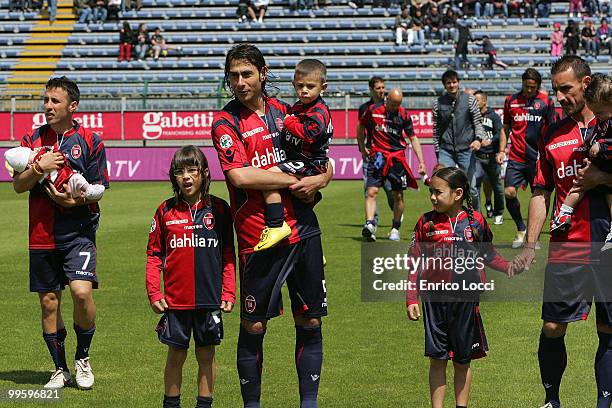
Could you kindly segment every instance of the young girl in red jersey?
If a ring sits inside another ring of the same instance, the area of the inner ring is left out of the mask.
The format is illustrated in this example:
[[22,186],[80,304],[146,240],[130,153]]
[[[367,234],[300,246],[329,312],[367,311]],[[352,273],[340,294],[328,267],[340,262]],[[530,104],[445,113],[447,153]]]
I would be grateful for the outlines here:
[[[456,407],[467,407],[472,377],[470,363],[472,359],[484,357],[489,349],[479,311],[479,295],[486,282],[483,268],[485,264],[511,276],[514,270],[507,261],[496,252],[491,243],[492,234],[483,216],[474,210],[469,195],[469,184],[465,174],[461,169],[448,167],[439,169],[432,175],[429,188],[433,210],[421,216],[415,227],[410,252],[412,257],[423,261],[421,268],[410,275],[410,284],[407,294],[407,313],[410,320],[417,321],[421,315],[417,297],[421,296],[425,330],[425,355],[430,358],[429,382],[432,408],[443,408],[446,385],[446,367],[449,359],[453,359]],[[475,289],[464,289],[472,284]]]
[[[180,408],[180,393],[182,378],[182,368],[186,358],[192,331],[195,343],[195,352],[198,363],[198,395],[196,408],[212,407],[212,397],[216,367],[214,357],[216,345],[220,344],[223,334],[221,311],[230,313],[235,302],[235,256],[232,220],[229,205],[221,199],[209,194],[210,176],[207,159],[196,146],[186,146],[176,152],[172,160],[169,176],[175,196],[164,201],[158,208],[152,222],[147,251],[146,284],[149,300],[154,313],[164,314],[156,330],[161,342],[169,346],[164,374],[165,394],[163,408]],[[160,289],[160,276],[163,272],[164,290]]]

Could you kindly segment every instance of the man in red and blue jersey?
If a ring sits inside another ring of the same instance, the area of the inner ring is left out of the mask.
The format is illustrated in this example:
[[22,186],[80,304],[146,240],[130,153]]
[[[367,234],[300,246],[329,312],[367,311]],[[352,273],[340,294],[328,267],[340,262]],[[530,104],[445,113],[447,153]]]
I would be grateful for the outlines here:
[[596,316],[599,344],[595,359],[595,374],[598,391],[597,408],[609,408],[612,401],[612,304],[611,300],[612,286],[609,271],[609,254],[605,260],[594,243],[603,243],[610,226],[610,216],[604,193],[594,187],[601,185],[612,186],[612,181],[608,175],[587,162],[587,166],[582,169],[583,161],[589,157],[583,142],[595,129],[598,121],[585,102],[584,91],[591,79],[591,67],[582,59],[575,56],[566,56],[556,61],[551,70],[553,91],[567,116],[548,127],[539,143],[539,155],[534,183],[534,190],[529,206],[527,242],[521,255],[524,265],[530,265],[534,257],[535,245],[547,216],[548,206],[553,189],[555,193],[554,209],[558,210],[570,190],[575,189],[577,180],[580,189],[588,192],[576,208],[571,226],[567,231],[551,237],[548,262],[545,269],[544,300],[542,307],[543,328],[540,337],[538,354],[542,383],[546,391],[545,408],[560,408],[559,388],[567,362],[567,356],[564,339],[568,324],[575,321],[586,320],[594,297],[596,305]]
[[511,143],[509,148],[508,163],[505,175],[505,190],[506,206],[517,227],[517,234],[513,242],[513,247],[518,248],[523,245],[526,232],[526,227],[523,221],[519,201],[517,197],[517,187],[532,187],[538,150],[538,140],[543,130],[555,120],[555,109],[554,102],[548,94],[540,89],[542,79],[540,73],[535,68],[529,68],[522,74],[522,87],[521,91],[507,97],[504,104],[503,119],[505,133],[509,136]]
[[[376,223],[375,216],[378,189],[388,180],[391,184],[394,200],[392,227],[389,233],[389,239],[395,241],[401,240],[399,232],[404,208],[403,191],[409,187],[417,190],[418,186],[406,160],[405,151],[407,144],[404,134],[410,139],[419,163],[418,172],[424,175],[426,170],[422,151],[418,139],[414,133],[412,121],[407,109],[401,106],[403,97],[401,89],[392,89],[385,101],[370,106],[360,120],[357,132],[357,137],[363,160],[368,162],[366,186],[367,190],[366,202],[366,223],[362,230],[362,236],[368,240],[375,241]],[[371,147],[365,144],[366,128],[371,137]]]
[[[266,94],[268,69],[261,51],[250,43],[234,46],[227,54],[225,66],[225,84],[235,97],[214,117],[212,136],[227,183],[239,248],[241,324],[237,350],[237,363],[244,407],[251,408],[260,406],[263,341],[268,320],[282,313],[281,287],[287,282],[296,329],[295,359],[300,391],[300,407],[305,408],[317,407],[318,386],[320,381],[323,349],[322,345],[321,318],[327,314],[327,303],[320,232],[317,218],[310,203],[318,191],[329,183],[333,169],[328,165],[327,173],[297,179],[291,174],[265,171],[287,159],[281,138],[283,120],[289,109],[288,105]],[[276,246],[261,252],[253,252],[265,223],[263,196],[261,190],[280,189],[285,219],[291,228],[291,235]]]
[[74,364],[77,387],[88,389],[93,386],[94,378],[89,361],[89,349],[95,330],[96,309],[91,290],[97,288],[96,257],[97,252],[95,238],[100,216],[100,210],[96,200],[87,199],[84,195],[73,197],[68,184],[64,184],[64,192],[59,192],[52,183],[45,179],[39,184],[41,174],[59,169],[66,159],[72,169],[82,174],[89,183],[109,186],[104,145],[100,137],[79,125],[72,117],[78,106],[80,93],[76,84],[65,77],[49,79],[44,96],[44,110],[47,123],[24,136],[20,145],[35,150],[50,150],[23,172],[14,174],[13,186],[17,193],[30,192],[29,201],[30,291],[38,293],[42,311],[43,336],[55,365],[55,370],[45,388],[61,388],[71,382],[71,376],[66,361],[64,343],[67,334],[60,310],[61,293],[65,285],[69,285],[73,300],[74,329],[77,337],[77,347]]

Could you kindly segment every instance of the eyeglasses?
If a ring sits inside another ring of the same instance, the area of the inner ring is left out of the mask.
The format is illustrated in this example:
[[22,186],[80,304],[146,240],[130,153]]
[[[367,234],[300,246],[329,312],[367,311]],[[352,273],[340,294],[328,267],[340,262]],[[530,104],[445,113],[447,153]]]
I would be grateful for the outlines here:
[[188,167],[190,168],[177,169],[173,171],[173,175],[176,177],[184,177],[187,175],[194,177],[198,175],[199,173],[199,168],[195,167]]

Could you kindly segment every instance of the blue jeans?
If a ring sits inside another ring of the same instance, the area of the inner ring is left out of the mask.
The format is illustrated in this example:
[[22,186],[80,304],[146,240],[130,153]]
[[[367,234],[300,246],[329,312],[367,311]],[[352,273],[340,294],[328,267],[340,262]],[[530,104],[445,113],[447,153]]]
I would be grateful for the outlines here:
[[542,3],[538,4],[538,17],[541,18],[549,18],[551,11],[552,5],[550,4],[549,4]]
[[48,1],[49,19],[51,21],[55,21],[56,17],[57,7],[57,0],[46,0]]
[[475,4],[475,16],[478,20],[481,16],[481,14],[482,6],[479,0]]
[[80,10],[80,14],[78,22],[81,23],[88,23],[91,21],[92,17],[92,12],[91,8],[87,7]]
[[477,169],[477,173],[475,179],[475,186],[479,192],[484,177],[486,177],[492,188],[494,195],[494,215],[502,215],[504,211],[504,191],[501,178],[500,178],[501,168],[494,157],[483,159],[477,157],[476,160],[480,164]]
[[104,7],[96,7],[93,11],[93,20],[103,23],[106,21],[108,14],[108,10]]
[[137,44],[135,48],[137,57],[138,60],[142,60],[145,59],[149,46],[148,44]]
[[473,210],[480,211],[480,192],[476,185],[476,178],[479,165],[480,166],[471,150],[466,150],[454,152],[443,149],[440,149],[439,153],[438,162],[445,167],[458,167],[465,172],[470,186],[469,194],[472,200]]
[[425,37],[424,30],[420,29],[421,30],[413,30],[414,36],[414,43],[418,44],[420,47],[424,47],[425,45]]

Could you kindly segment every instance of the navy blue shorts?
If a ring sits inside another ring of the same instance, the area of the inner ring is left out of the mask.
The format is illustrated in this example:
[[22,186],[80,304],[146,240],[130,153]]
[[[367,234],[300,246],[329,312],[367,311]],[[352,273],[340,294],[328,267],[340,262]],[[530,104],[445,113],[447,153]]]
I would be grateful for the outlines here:
[[327,165],[328,161],[318,160],[307,161],[297,160],[287,160],[284,162],[278,163],[277,165],[279,169],[286,173],[291,174],[297,175],[303,177],[312,176],[327,173]]
[[96,273],[96,261],[97,259],[95,243],[86,238],[78,238],[63,249],[46,250],[30,249],[30,292],[50,292],[63,290],[66,284],[73,280],[80,280],[91,281],[94,289],[98,289],[98,281]]
[[277,246],[265,251],[257,252],[240,256],[240,288],[241,318],[250,321],[264,321],[277,316],[281,314],[283,310],[281,288],[286,281],[294,315],[301,315],[308,318],[314,318],[327,315],[327,302],[323,262],[323,256],[320,236],[314,236],[290,245]]
[[196,347],[202,347],[220,344],[223,337],[223,324],[220,310],[200,309],[194,309],[192,310],[169,310],[164,313],[157,326],[156,329],[160,342],[172,346],[185,349],[189,348],[192,331]]
[[386,177],[383,174],[382,169],[377,169],[372,159],[367,165],[366,188],[371,187],[380,187],[384,185],[387,180],[390,183],[392,191],[402,191],[408,189],[408,175],[406,170],[400,162],[395,161],[389,170]]
[[596,306],[596,321],[612,326],[612,274],[609,269],[609,262],[601,265],[588,265],[560,263],[549,263],[546,267],[544,285],[544,299],[541,317],[544,322],[567,323],[582,320],[586,320],[591,309],[594,299]]
[[535,163],[530,164],[528,163],[522,163],[510,160],[507,165],[504,182],[506,187],[530,187],[533,191],[533,181],[535,177]]
[[478,302],[433,302],[423,301],[423,319],[425,331],[425,356],[438,360],[447,360],[451,359],[458,364],[468,364],[473,359],[485,357],[488,350],[488,346],[483,324],[480,315]]

